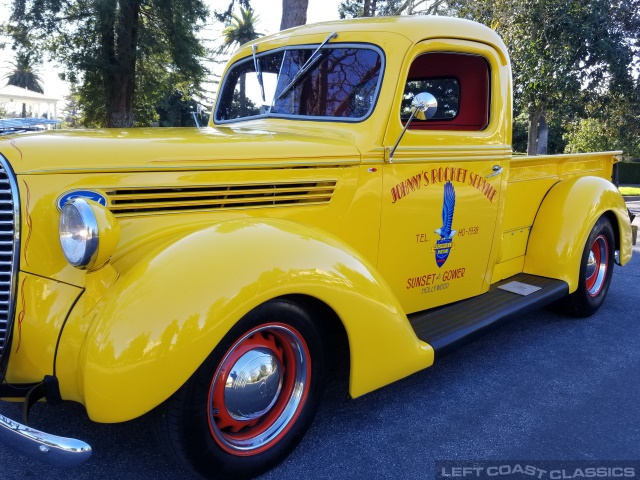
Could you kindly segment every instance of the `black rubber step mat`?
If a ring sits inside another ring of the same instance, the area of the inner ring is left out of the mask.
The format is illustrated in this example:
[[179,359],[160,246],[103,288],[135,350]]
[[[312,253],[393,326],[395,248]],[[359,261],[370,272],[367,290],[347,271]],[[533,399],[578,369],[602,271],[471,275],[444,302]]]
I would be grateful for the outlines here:
[[492,285],[488,292],[482,295],[441,307],[411,314],[408,318],[418,338],[430,344],[439,356],[454,348],[472,340],[518,315],[539,309],[568,294],[568,284],[563,281],[525,274],[520,274]]

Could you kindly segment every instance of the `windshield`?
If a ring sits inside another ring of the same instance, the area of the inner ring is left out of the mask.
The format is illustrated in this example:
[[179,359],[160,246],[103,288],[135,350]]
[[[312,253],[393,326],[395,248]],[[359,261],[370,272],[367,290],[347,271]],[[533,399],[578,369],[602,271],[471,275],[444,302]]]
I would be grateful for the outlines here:
[[[328,44],[316,52],[317,47],[299,47],[268,52],[241,60],[232,66],[225,78],[217,104],[215,119],[219,123],[263,116],[348,121],[360,121],[367,117],[373,109],[381,80],[382,56],[378,49],[370,46],[337,46]],[[300,69],[308,61],[306,68]]]

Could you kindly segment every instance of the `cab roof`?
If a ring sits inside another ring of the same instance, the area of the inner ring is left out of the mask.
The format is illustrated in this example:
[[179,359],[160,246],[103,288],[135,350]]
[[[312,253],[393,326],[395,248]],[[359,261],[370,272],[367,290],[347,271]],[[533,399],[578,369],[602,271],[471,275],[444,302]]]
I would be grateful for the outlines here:
[[[375,32],[401,35],[414,43],[433,38],[444,38],[477,41],[491,46],[497,50],[503,58],[504,64],[508,62],[507,49],[501,38],[491,29],[479,23],[459,18],[436,16],[416,15],[412,16],[374,17],[340,20],[304,25],[279,32],[268,36],[262,37],[241,47],[237,54],[244,56],[246,49],[250,50],[250,46],[254,44],[274,43],[283,45],[289,45],[301,42],[308,43],[310,36],[316,35],[320,36],[333,32],[362,32],[363,38]],[[365,39],[375,44],[375,37]]]

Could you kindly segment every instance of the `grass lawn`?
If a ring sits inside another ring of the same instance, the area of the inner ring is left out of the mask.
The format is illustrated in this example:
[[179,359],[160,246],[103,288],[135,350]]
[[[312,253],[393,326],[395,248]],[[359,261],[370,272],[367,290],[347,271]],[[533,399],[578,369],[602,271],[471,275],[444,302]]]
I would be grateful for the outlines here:
[[619,187],[619,190],[622,195],[627,196],[640,196],[640,187]]

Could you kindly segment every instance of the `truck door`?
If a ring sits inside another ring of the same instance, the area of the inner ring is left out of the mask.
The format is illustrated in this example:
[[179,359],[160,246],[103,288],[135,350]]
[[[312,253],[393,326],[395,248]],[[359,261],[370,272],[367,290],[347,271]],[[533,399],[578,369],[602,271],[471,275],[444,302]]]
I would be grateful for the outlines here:
[[387,158],[383,168],[382,223],[378,266],[408,313],[418,311],[478,295],[488,290],[490,276],[496,257],[497,233],[501,231],[501,214],[510,149],[511,96],[508,90],[510,74],[507,60],[502,61],[492,47],[448,39],[444,50],[443,41],[427,41],[417,45],[405,67],[398,88],[398,96],[385,139],[385,146],[394,144],[409,116],[411,99],[418,93],[426,91],[434,95],[438,101],[437,113],[429,120],[412,122],[392,158]]

